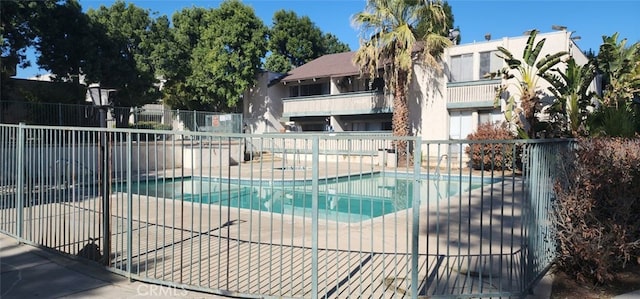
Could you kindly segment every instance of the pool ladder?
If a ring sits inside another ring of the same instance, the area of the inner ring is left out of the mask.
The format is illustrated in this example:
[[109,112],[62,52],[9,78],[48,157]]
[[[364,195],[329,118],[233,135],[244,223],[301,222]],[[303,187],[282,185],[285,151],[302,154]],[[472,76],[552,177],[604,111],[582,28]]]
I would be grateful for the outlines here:
[[448,155],[446,154],[444,154],[440,156],[437,163],[435,174],[435,187],[438,199],[438,202],[441,198],[441,196],[439,188],[439,183],[441,174],[440,173],[440,169],[441,163],[445,158],[448,159]]

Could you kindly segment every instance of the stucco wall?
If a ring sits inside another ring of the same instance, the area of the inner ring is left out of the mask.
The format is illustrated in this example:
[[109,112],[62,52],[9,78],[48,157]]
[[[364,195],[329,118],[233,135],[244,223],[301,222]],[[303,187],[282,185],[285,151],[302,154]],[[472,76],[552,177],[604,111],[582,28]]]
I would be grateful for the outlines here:
[[248,90],[244,94],[245,101],[243,102],[244,120],[247,127],[247,133],[251,133],[280,132],[283,128],[280,122],[282,115],[282,98],[286,97],[288,89],[282,84],[276,84],[268,87],[270,77],[269,72],[261,72],[257,77],[255,84]]

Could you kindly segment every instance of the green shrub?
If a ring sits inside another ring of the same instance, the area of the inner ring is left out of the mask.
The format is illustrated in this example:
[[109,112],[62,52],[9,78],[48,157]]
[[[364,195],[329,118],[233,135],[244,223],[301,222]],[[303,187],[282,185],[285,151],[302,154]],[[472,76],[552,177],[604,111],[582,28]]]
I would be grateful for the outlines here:
[[506,124],[490,123],[482,123],[475,132],[468,135],[466,139],[477,141],[485,141],[481,143],[472,143],[465,149],[465,153],[470,157],[470,166],[475,169],[494,170],[498,170],[514,168],[514,151],[515,143],[506,144],[501,141],[506,140],[510,140],[514,139],[514,134],[508,128]]
[[568,157],[562,157],[555,189],[557,197],[553,211],[557,241],[557,268],[585,283],[605,283],[613,279],[613,274],[626,266],[629,261],[640,257],[640,139],[603,138],[578,141],[575,151]]

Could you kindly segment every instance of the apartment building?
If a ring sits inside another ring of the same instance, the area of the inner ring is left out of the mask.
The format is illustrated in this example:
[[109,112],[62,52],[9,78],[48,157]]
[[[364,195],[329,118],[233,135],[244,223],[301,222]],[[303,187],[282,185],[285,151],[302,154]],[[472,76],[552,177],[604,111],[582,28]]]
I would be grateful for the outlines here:
[[[256,85],[244,94],[244,118],[249,131],[255,133],[280,132],[288,130],[287,125],[294,124],[303,131],[391,131],[392,105],[392,95],[384,89],[383,75],[372,80],[361,76],[358,67],[351,62],[355,51],[322,56],[285,74],[277,74],[265,71],[259,75]],[[453,46],[445,50],[441,71],[426,67],[419,62],[415,64],[408,98],[412,132],[424,139],[433,140],[464,139],[482,123],[503,120],[504,102],[496,107],[494,103],[496,88],[505,82],[500,79],[492,79],[486,75],[503,67],[503,60],[496,55],[499,46],[505,47],[517,58],[521,57],[529,34],[520,36],[486,40]],[[537,34],[536,40],[547,39],[540,56],[566,50],[580,64],[585,64],[588,60],[572,39],[570,31],[562,30]],[[509,86],[509,92],[515,92],[515,86]]]

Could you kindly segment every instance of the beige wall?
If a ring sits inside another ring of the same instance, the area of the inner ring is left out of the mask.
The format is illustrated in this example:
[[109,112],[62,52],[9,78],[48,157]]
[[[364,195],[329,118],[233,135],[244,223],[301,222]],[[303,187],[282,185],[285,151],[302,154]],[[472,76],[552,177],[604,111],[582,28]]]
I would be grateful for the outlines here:
[[446,86],[444,77],[432,68],[428,68],[421,64],[416,64],[414,67],[411,89],[409,93],[409,100],[410,118],[415,135],[420,136],[425,140],[444,140],[448,139],[448,115],[446,103]]

